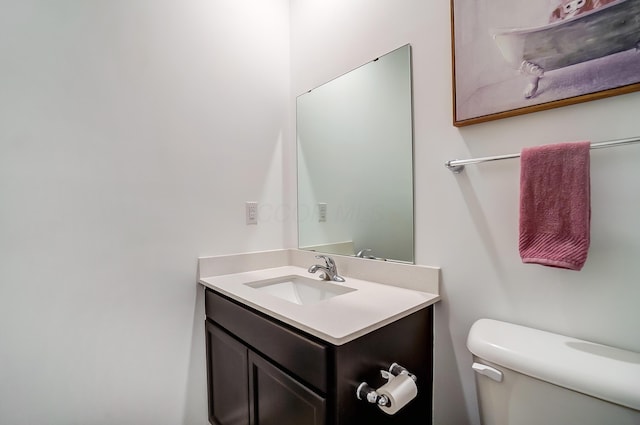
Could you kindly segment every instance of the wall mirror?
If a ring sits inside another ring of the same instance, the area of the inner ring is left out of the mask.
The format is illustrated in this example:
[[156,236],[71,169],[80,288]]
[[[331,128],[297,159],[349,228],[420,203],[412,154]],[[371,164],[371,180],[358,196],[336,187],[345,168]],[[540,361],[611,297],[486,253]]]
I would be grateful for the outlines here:
[[297,98],[296,122],[297,130],[298,219],[299,248],[327,253],[409,262],[414,262],[412,91],[411,86],[411,46],[406,45],[306,93]]

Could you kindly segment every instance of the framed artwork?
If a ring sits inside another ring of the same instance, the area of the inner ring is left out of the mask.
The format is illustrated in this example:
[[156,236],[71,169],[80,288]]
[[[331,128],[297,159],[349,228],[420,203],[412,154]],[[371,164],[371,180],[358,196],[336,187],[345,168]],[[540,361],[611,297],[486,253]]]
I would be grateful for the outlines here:
[[453,79],[453,125],[463,126],[562,106],[640,90],[640,0],[451,0]]

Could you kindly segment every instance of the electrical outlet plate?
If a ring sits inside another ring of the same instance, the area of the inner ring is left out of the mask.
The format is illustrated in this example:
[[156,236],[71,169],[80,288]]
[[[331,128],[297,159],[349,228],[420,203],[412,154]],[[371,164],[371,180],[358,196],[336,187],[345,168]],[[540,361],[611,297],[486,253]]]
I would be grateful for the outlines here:
[[248,201],[245,203],[246,223],[247,225],[256,224],[257,224],[258,209],[258,205],[257,202]]

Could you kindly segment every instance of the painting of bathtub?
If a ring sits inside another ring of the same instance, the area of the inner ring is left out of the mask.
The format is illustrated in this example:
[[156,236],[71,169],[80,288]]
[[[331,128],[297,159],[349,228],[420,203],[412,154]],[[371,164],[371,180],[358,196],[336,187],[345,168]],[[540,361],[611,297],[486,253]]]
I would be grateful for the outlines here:
[[[640,0],[616,0],[582,14],[542,25],[527,25],[528,21],[548,22],[550,11],[559,1],[550,2],[543,8],[536,10],[525,0],[453,0],[454,78],[454,125],[461,126],[565,105],[640,90]],[[507,23],[511,19],[518,22],[510,27]],[[508,3],[519,3],[522,7],[512,7]],[[500,13],[502,5],[508,10]],[[474,10],[466,11],[469,6]]]

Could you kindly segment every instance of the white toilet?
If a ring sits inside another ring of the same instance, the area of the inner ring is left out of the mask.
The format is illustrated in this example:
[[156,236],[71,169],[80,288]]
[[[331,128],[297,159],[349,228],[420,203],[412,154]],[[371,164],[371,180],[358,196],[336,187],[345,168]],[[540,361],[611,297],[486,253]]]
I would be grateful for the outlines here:
[[640,353],[632,352],[503,322],[486,319],[482,319],[473,324],[466,343],[473,356],[481,421],[483,425],[640,425]]

